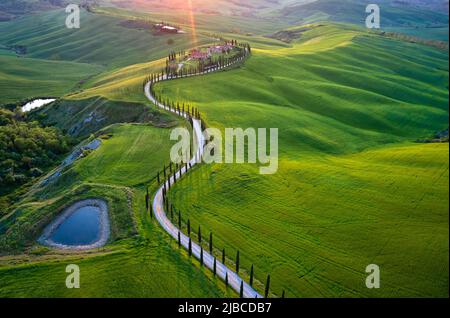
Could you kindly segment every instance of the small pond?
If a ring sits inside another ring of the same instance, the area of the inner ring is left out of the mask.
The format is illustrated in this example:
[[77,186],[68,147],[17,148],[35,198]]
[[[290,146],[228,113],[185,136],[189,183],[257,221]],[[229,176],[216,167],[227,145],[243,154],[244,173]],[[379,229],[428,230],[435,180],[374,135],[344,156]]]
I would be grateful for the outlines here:
[[55,101],[55,99],[36,99],[34,100],[29,102],[22,106],[22,111],[24,112],[28,112],[34,109],[39,108],[50,103]]
[[87,249],[99,247],[105,245],[109,237],[109,223],[107,207],[105,201],[92,199],[77,202],[68,208],[49,225],[45,229],[43,234],[38,240],[41,244],[53,247],[65,249]]

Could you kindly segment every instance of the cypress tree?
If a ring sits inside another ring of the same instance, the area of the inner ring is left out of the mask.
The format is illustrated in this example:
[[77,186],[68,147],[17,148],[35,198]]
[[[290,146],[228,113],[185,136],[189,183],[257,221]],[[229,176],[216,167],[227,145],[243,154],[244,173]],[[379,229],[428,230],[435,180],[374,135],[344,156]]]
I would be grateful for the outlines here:
[[222,253],[222,263],[225,264],[225,248],[223,248]]
[[252,263],[250,274],[250,278],[249,285],[252,286],[253,286],[254,270],[254,266]]
[[146,207],[146,211],[148,211],[149,207],[149,197],[148,192],[145,196]]
[[149,211],[151,219],[153,218],[153,208],[151,204],[150,206],[150,211],[149,209],[150,213]]
[[240,298],[243,298],[243,292],[244,288],[243,284],[243,280],[241,280],[240,291]]
[[191,231],[190,226],[190,219],[188,219],[187,224],[188,236],[190,236],[190,229]]
[[157,180],[158,184],[160,184],[160,180],[159,171],[157,173]]
[[201,246],[200,259],[200,265],[203,266],[203,249]]
[[202,241],[201,228],[199,224],[198,233],[198,239],[200,245]]
[[178,246],[180,249],[181,245],[181,235],[179,230],[178,232]]
[[239,251],[238,249],[236,256],[236,273],[239,273]]
[[214,257],[213,264],[213,275],[216,276],[216,257]]
[[213,245],[213,235],[211,231],[210,233],[209,246],[209,250],[212,255]]
[[227,288],[228,286],[228,272],[226,272],[225,279],[225,284]]
[[284,300],[285,296],[285,290],[283,289],[281,298],[283,298]]
[[181,212],[179,209],[178,214],[178,221],[179,229],[181,230],[182,225]]
[[192,242],[190,237],[189,239],[189,244],[188,248],[189,256],[193,255],[192,254]]
[[268,298],[269,294],[270,286],[270,274],[268,274],[266,283],[265,292],[265,298]]

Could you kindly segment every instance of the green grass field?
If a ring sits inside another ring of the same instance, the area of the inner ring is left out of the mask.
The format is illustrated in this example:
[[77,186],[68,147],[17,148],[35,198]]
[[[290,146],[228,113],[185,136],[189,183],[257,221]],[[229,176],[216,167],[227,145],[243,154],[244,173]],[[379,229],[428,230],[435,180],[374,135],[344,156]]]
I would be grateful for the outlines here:
[[[33,113],[31,117],[81,139],[104,135],[101,147],[65,170],[56,183],[43,187],[35,186],[21,196],[6,216],[0,219],[0,297],[233,297],[238,296],[182,251],[146,212],[144,198],[147,185],[152,193],[156,190],[155,173],[170,162],[170,127],[187,125],[176,117],[150,107],[141,87],[144,79],[152,73],[161,71],[168,53],[214,42],[218,35],[252,44],[253,55],[243,66],[225,72],[158,84],[155,89],[165,97],[198,107],[209,127],[279,128],[279,171],[273,175],[259,175],[258,165],[200,165],[169,192],[170,199],[196,231],[200,224],[205,238],[213,231],[217,257],[225,247],[231,269],[238,248],[240,252],[241,273],[246,280],[252,263],[255,267],[256,287],[262,294],[267,273],[271,274],[271,297],[279,297],[284,288],[287,297],[448,297],[448,192],[449,144],[421,144],[413,142],[448,127],[448,51],[380,36],[360,29],[357,25],[332,23],[323,20],[337,20],[362,24],[365,9],[359,2],[349,0],[342,10],[335,9],[339,1],[321,0],[304,7],[284,7],[290,0],[268,1],[262,2],[272,8],[257,8],[258,15],[228,17],[225,12],[244,12],[249,8],[226,0],[222,6],[207,3],[207,8],[220,13],[197,12],[195,35],[186,11],[167,10],[138,12],[115,8],[95,8],[96,14],[82,12],[81,30],[69,30],[64,27],[64,10],[41,12],[0,23],[0,105],[36,97],[53,96],[62,99]],[[41,247],[35,242],[44,227],[64,208],[80,199],[102,197],[109,203],[112,226],[111,243],[91,252],[64,252]],[[428,38],[445,39],[445,29],[429,29],[426,21],[448,22],[448,16],[424,10],[406,10],[402,17],[396,6],[383,16],[396,29]],[[156,36],[145,30],[128,29],[119,23],[134,18],[180,24],[187,34]],[[287,26],[291,22],[317,22],[290,44],[266,36],[286,28],[294,31],[305,28]],[[373,262],[381,267],[381,290],[370,290],[365,287],[365,267]],[[65,287],[65,265],[77,263],[81,270],[81,290],[70,290]],[[8,47],[15,45],[27,46],[27,55],[18,58]],[[251,0],[246,5],[262,5],[260,0]],[[419,24],[419,29],[409,30],[412,22]]]
[[[12,255],[0,257],[0,297],[225,297],[234,297],[233,292],[225,290],[224,284],[214,284],[214,278],[184,253],[179,253],[174,242],[170,240],[156,222],[151,220],[145,209],[145,185],[150,184],[153,190],[156,185],[154,181],[156,171],[169,162],[170,130],[143,125],[124,124],[111,126],[104,133],[113,134],[111,138],[104,140],[101,147],[66,171],[56,183],[30,192],[11,215],[1,220],[2,235],[0,243],[2,254],[7,249],[16,248]],[[113,231],[113,237],[110,245],[91,252],[60,252],[38,246],[34,241],[44,226],[62,207],[85,197],[103,197],[109,202]],[[80,265],[81,287],[78,291],[65,288],[65,267],[69,264]],[[25,249],[26,254],[19,253]]]
[[[102,65],[114,68],[152,60],[166,56],[171,49],[176,51],[193,46],[192,37],[188,34],[182,34],[167,36],[153,36],[149,30],[141,30],[126,28],[119,24],[126,20],[101,14],[93,14],[82,10],[81,14],[80,29],[66,29],[65,24],[66,14],[64,10],[56,10],[23,17],[18,20],[11,21],[0,24],[0,43],[4,45],[22,45],[27,47],[27,56],[40,59],[61,60]],[[204,43],[207,38],[199,36],[198,40]],[[173,45],[168,43],[168,39],[174,39]]]
[[[157,90],[166,96],[183,101],[191,101],[199,108],[209,127],[279,127],[280,168],[277,174],[269,176],[258,175],[257,165],[204,165],[177,184],[170,193],[171,201],[190,219],[194,229],[201,223],[203,233],[214,232],[217,247],[226,247],[232,261],[238,248],[241,254],[241,266],[247,270],[254,264],[257,278],[263,282],[267,273],[272,275],[272,292],[279,296],[284,288],[289,297],[448,297],[448,144],[426,145],[412,143],[418,138],[446,128],[448,124],[448,53],[427,47],[382,38],[341,25],[327,25],[308,32],[290,48],[254,49],[252,58],[240,69],[187,80],[178,80],[158,84]],[[365,267],[376,262],[381,268],[381,290],[370,290],[365,287]]]
[[0,92],[2,92],[0,100],[0,104],[12,104],[21,101],[37,97],[57,97],[62,96],[74,89],[81,81],[103,70],[101,66],[70,62],[60,61],[50,61],[30,58],[26,58],[0,54]]
[[[196,43],[190,33],[184,34],[160,36],[152,35],[149,30],[140,30],[123,27],[120,23],[133,17],[115,17],[102,14],[94,14],[82,11],[81,16],[80,29],[70,30],[65,27],[65,20],[67,15],[64,10],[57,10],[21,17],[11,21],[0,23],[0,104],[6,104],[43,96],[61,97],[71,92],[79,92],[86,88],[90,88],[99,76],[104,80],[108,80],[109,74],[114,73],[127,66],[163,58],[172,50],[177,51],[189,48],[197,44],[204,44],[211,41],[210,37],[200,34],[196,38]],[[15,45],[26,46],[27,54],[17,57],[7,48]],[[120,90],[116,90],[116,96],[119,92],[124,100],[126,84]],[[146,19],[150,18],[147,14]]]

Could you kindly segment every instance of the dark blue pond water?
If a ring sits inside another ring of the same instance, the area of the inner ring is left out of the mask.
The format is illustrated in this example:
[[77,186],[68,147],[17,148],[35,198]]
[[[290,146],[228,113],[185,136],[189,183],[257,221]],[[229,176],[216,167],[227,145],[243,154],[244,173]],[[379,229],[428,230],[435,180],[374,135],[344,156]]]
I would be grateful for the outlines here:
[[53,242],[66,245],[84,245],[91,244],[98,240],[100,229],[100,209],[93,206],[87,206],[77,210],[68,217],[53,233],[50,238]]

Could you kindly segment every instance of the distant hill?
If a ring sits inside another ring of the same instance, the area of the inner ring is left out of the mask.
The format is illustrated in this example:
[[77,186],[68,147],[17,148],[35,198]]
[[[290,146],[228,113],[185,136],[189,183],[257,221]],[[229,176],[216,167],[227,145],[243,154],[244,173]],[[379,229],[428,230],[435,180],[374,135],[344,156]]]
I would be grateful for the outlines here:
[[[444,8],[447,1],[437,0],[427,3],[421,0],[413,0],[409,1],[403,0],[382,0],[377,2],[381,8],[382,20],[383,25],[392,27],[395,26],[421,26],[444,25],[448,24],[448,14],[440,9],[439,2]],[[364,23],[366,17],[365,8],[369,2],[362,0],[319,0],[306,4],[295,4],[284,7],[279,13],[286,18],[303,22],[311,22],[315,20],[329,20],[341,22],[348,22],[358,24]]]
[[[254,16],[264,12],[272,11],[276,9],[280,9],[289,3],[294,2],[291,0],[213,0],[191,0],[192,5],[190,8],[187,0],[135,0],[131,1],[125,0],[100,0],[100,4],[110,3],[108,4],[124,8],[156,10],[164,10],[168,9],[173,10],[180,10],[185,11],[191,8],[196,13],[219,14],[242,16]],[[296,4],[302,4],[310,2],[315,0],[297,0]]]
[[433,10],[446,14],[448,14],[449,8],[449,1],[447,0],[396,0],[392,1],[394,5],[405,6],[413,6],[426,8],[432,10]]
[[66,0],[2,0],[0,3],[0,21],[7,21],[12,19],[17,16],[39,11],[49,10],[62,7],[66,4]]
[[[381,28],[387,31],[399,32],[423,38],[444,41],[448,41],[448,29],[449,17],[447,12],[448,8],[448,0],[433,0],[429,1],[421,0],[381,0],[377,2],[381,10]],[[295,3],[288,5],[277,11],[283,20],[287,21],[292,24],[302,24],[313,23],[321,21],[331,21],[352,23],[357,25],[364,26],[367,15],[365,9],[367,5],[371,1],[361,0],[319,0],[305,4]]]

